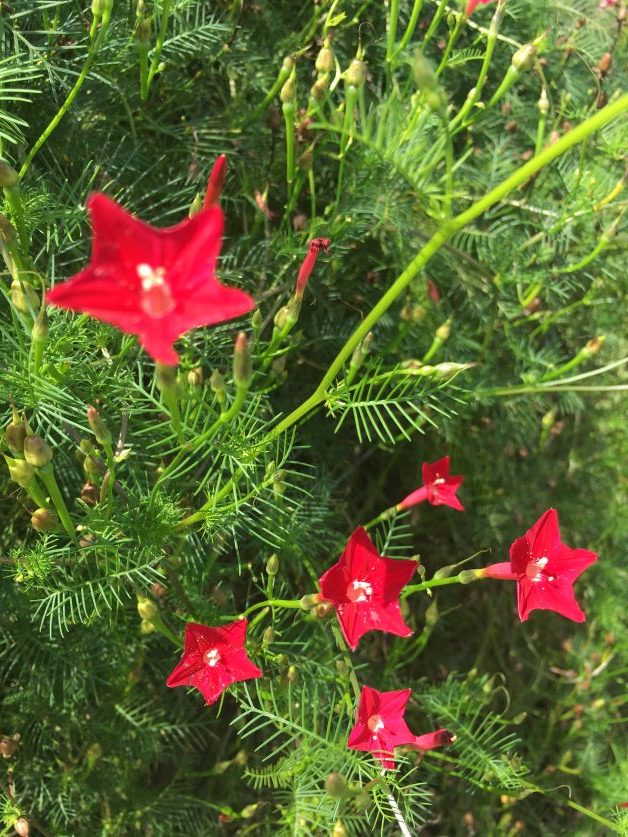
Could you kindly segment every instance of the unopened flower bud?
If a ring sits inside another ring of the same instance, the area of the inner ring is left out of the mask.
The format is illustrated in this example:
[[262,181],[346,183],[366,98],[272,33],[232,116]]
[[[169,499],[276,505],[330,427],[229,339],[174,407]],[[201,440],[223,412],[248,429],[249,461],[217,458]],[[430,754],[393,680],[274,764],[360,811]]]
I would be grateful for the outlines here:
[[89,455],[85,457],[83,464],[83,468],[85,476],[88,482],[98,484],[101,480],[101,471],[95,458],[95,457]]
[[291,55],[287,55],[284,59],[282,63],[282,69],[281,67],[283,73],[289,73],[293,70],[295,66],[295,60]]
[[236,386],[240,389],[248,389],[252,379],[252,363],[251,352],[248,340],[244,332],[240,332],[237,336],[235,344],[233,360],[233,375]]
[[36,468],[41,468],[50,463],[53,457],[53,452],[49,445],[38,435],[27,435],[24,441],[24,455],[26,462]]
[[0,187],[7,189],[15,188],[19,183],[20,180],[18,172],[4,159],[0,159]]
[[589,357],[594,355],[598,353],[604,345],[606,338],[604,335],[600,335],[589,340],[582,351]]
[[49,334],[48,317],[45,307],[42,306],[37,316],[31,331],[31,336],[33,341],[46,342]]
[[220,403],[226,398],[225,388],[225,382],[224,377],[218,369],[214,369],[210,377],[210,386],[212,390],[216,395]]
[[283,104],[290,104],[294,103],[296,95],[296,77],[294,72],[286,81],[282,87],[280,93],[280,99]]
[[240,816],[245,819],[252,818],[256,813],[259,807],[260,803],[253,803],[244,807],[240,812]]
[[448,319],[437,329],[435,334],[436,338],[442,342],[444,342],[449,338],[451,331],[451,321],[452,320]]
[[152,621],[145,620],[141,620],[140,625],[140,633],[143,635],[147,635],[152,633],[156,630],[155,626]]
[[287,672],[286,677],[289,683],[293,685],[297,683],[299,675],[297,669],[295,665],[290,665]]
[[138,597],[137,608],[138,613],[142,619],[150,622],[158,615],[159,611],[157,605],[151,600],[145,597]]
[[542,116],[546,116],[549,111],[549,100],[547,96],[547,92],[545,87],[542,87],[541,95],[537,103],[537,106]]
[[335,798],[341,797],[345,792],[347,788],[346,780],[343,775],[337,772],[333,772],[328,774],[325,780],[325,789],[329,795]]
[[453,564],[451,565],[447,565],[440,568],[434,572],[433,577],[434,579],[449,578],[457,568],[458,564]]
[[90,428],[96,439],[99,444],[111,444],[111,434],[99,413],[91,404],[87,409],[87,417]]
[[9,471],[10,479],[25,488],[30,482],[34,475],[35,471],[32,465],[22,459],[14,459],[6,455],[5,458]]
[[541,420],[541,424],[544,429],[548,430],[552,428],[555,423],[557,414],[556,408],[552,408],[543,415]]
[[279,568],[279,560],[277,554],[271,555],[266,563],[266,571],[269,576],[274,576],[278,574]]
[[362,87],[365,83],[367,71],[367,66],[365,62],[357,58],[354,58],[351,63],[345,74],[345,79],[348,84],[357,87]]
[[35,530],[42,533],[46,533],[54,531],[57,527],[59,523],[58,517],[54,511],[43,508],[39,508],[31,515],[31,524]]
[[355,367],[360,368],[362,364],[367,356],[374,338],[373,333],[369,332],[366,336],[356,347],[351,358],[350,365]]
[[227,173],[228,163],[226,154],[220,154],[215,162],[208,179],[205,196],[203,202],[203,208],[205,209],[216,204],[220,197],[223,188]]
[[285,326],[287,321],[289,310],[287,306],[282,306],[275,315],[274,320],[274,324],[277,329],[281,331]]
[[271,644],[275,638],[275,634],[274,629],[269,625],[264,631],[262,637],[262,645],[266,646]]
[[515,70],[520,73],[527,71],[532,67],[535,58],[537,54],[537,48],[535,44],[525,44],[518,49],[513,55],[511,63]]
[[332,829],[331,837],[347,837],[347,832],[345,827],[341,819],[338,819],[335,823]]
[[12,302],[16,309],[22,313],[28,314],[32,310],[37,310],[40,305],[40,301],[38,293],[30,283],[23,280],[14,279],[10,287],[10,293]]

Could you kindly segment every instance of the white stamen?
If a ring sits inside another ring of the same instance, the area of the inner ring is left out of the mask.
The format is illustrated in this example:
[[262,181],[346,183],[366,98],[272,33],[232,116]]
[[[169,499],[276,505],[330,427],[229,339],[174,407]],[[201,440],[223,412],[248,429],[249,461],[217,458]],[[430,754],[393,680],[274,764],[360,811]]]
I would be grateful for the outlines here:
[[206,651],[203,656],[203,659],[206,664],[211,667],[215,667],[219,663],[221,658],[219,652],[215,647]]

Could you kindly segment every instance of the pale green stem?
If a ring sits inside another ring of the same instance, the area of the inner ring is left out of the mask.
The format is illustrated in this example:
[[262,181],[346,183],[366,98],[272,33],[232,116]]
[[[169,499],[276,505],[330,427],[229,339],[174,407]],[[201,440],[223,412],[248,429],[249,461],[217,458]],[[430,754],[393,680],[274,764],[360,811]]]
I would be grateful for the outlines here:
[[412,11],[409,20],[408,24],[399,44],[394,51],[393,58],[403,50],[407,46],[411,39],[417,24],[419,16],[423,6],[423,0],[414,0]]
[[159,62],[165,41],[170,11],[171,0],[162,0],[162,4],[159,30],[148,73],[146,96],[148,95],[153,79],[158,70]]
[[[267,445],[295,424],[325,400],[327,390],[355,349],[382,316],[431,259],[451,237],[526,182],[535,174],[567,151],[628,110],[628,95],[624,95],[558,139],[556,143],[543,149],[540,153],[521,166],[511,175],[463,212],[443,224],[387,290],[350,336],[338,353],[313,394],[279,422],[255,448],[259,454]],[[176,528],[186,527],[203,518],[204,512],[213,506],[219,497],[232,490],[234,477],[224,485],[218,494],[196,512],[180,521]]]
[[390,0],[390,7],[388,31],[386,57],[386,59],[389,63],[393,58],[395,54],[395,46],[399,9],[399,0]]
[[435,33],[446,10],[446,0],[440,0],[439,6],[424,37],[421,47],[421,52],[424,52],[426,45]]
[[94,62],[99,49],[105,38],[112,10],[108,9],[103,16],[97,37],[90,45],[85,63],[75,83],[61,107],[29,152],[19,172],[20,179],[23,178],[33,159],[48,138],[56,128],[69,109],[85,81]]
[[37,473],[46,487],[51,500],[68,535],[77,544],[76,531],[64,500],[58,486],[52,465],[50,464],[37,469]]

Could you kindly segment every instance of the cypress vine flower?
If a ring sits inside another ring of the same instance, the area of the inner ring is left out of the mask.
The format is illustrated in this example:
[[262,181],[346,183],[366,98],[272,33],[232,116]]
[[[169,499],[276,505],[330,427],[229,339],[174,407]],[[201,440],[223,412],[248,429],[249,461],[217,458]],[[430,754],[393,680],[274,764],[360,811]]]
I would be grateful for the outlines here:
[[404,637],[410,636],[413,632],[402,620],[398,595],[417,569],[417,562],[413,560],[399,560],[380,556],[363,527],[358,527],[351,536],[339,561],[324,573],[319,580],[322,600],[331,602],[335,608],[342,632],[350,648],[354,651],[362,635],[371,630],[378,630]]
[[214,704],[227,687],[235,682],[261,677],[263,672],[248,658],[244,645],[246,634],[247,620],[242,619],[217,628],[195,623],[188,623],[185,630],[184,651],[181,659],[166,681],[166,685],[172,688],[187,685],[199,689],[208,704]]
[[433,749],[453,742],[456,738],[444,729],[416,737],[408,727],[404,719],[405,709],[411,693],[411,689],[382,692],[365,685],[361,692],[355,725],[350,733],[347,746],[351,749],[370,752],[388,769],[394,769],[394,747],[402,745],[408,745],[423,750]]
[[575,622],[584,622],[586,617],[575,598],[572,585],[582,572],[597,560],[597,554],[588,550],[571,548],[560,541],[558,515],[555,509],[548,509],[523,536],[514,541],[510,549],[510,561],[491,565],[482,571],[484,577],[517,581],[518,611],[521,622],[527,620],[531,611],[537,609],[554,611]]
[[467,0],[467,4],[465,8],[465,16],[469,17],[480,4],[485,5],[492,1],[490,0]]
[[157,229],[134,217],[105,195],[99,193],[91,195],[87,202],[93,230],[92,260],[83,270],[47,293],[47,301],[56,306],[86,313],[125,332],[137,335],[144,349],[159,363],[175,365],[179,358],[172,345],[178,337],[193,328],[220,323],[242,315],[254,308],[254,300],[242,290],[222,286],[215,276],[215,267],[222,243],[223,215],[218,206],[211,207],[174,226]]
[[457,496],[457,491],[464,480],[464,476],[456,476],[450,475],[450,457],[446,456],[433,463],[423,463],[422,470],[423,485],[405,498],[395,508],[400,511],[411,507],[426,500],[434,506],[445,505],[460,511],[464,511],[464,507]]

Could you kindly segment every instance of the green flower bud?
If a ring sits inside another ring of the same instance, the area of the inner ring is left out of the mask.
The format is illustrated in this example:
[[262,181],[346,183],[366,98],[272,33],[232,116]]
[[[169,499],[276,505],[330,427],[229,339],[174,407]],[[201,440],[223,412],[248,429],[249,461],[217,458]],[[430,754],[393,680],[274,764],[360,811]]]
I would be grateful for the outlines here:
[[19,183],[20,180],[18,172],[5,160],[0,158],[0,187],[7,189],[15,188]]
[[192,387],[198,387],[202,385],[204,377],[202,367],[195,367],[189,371],[187,375],[187,380],[188,384]]
[[445,342],[449,338],[451,331],[451,320],[447,319],[437,330],[435,335],[441,342]]
[[102,474],[95,458],[91,456],[86,456],[83,464],[83,468],[87,481],[98,484],[101,480]]
[[289,104],[294,103],[296,96],[296,77],[293,72],[282,87],[280,93],[280,99],[283,104]]
[[49,445],[38,435],[27,435],[24,441],[24,455],[26,462],[36,468],[42,468],[51,462],[53,457],[53,452]]
[[99,444],[111,444],[111,434],[99,413],[91,404],[87,409],[87,417],[90,428],[96,439]]
[[288,306],[282,306],[275,315],[274,320],[274,324],[277,329],[281,331],[285,326],[289,314],[289,310]]
[[138,613],[143,620],[150,622],[158,615],[159,611],[155,603],[151,600],[145,597],[138,597],[137,608]]
[[240,332],[236,339],[233,360],[233,375],[236,386],[240,389],[248,389],[252,379],[252,363],[251,352],[248,340],[244,332]]
[[274,576],[278,574],[279,568],[279,560],[277,555],[273,553],[269,558],[266,564],[266,571],[269,576]]
[[203,206],[203,198],[201,194],[197,193],[194,198],[190,206],[189,213],[189,217],[192,217],[198,214],[202,210]]
[[302,597],[300,601],[300,605],[303,610],[309,610],[315,606],[320,600],[319,594],[307,594]]
[[291,55],[287,55],[284,59],[282,63],[282,71],[285,73],[289,73],[293,70],[295,66],[295,60]]
[[151,622],[147,620],[142,620],[140,623],[140,632],[142,635],[146,635],[150,634],[156,630],[155,625]]
[[295,665],[291,665],[288,669],[286,676],[288,682],[292,684],[296,684],[299,676],[298,671]]
[[606,338],[604,335],[600,335],[589,340],[582,351],[586,354],[587,357],[590,357],[598,353],[604,345]]
[[269,625],[263,632],[262,640],[262,644],[265,646],[269,645],[273,642],[275,638],[275,634],[274,629]]
[[546,116],[549,111],[549,100],[547,96],[546,88],[542,87],[541,95],[537,103],[537,106],[542,116]]
[[459,580],[461,584],[467,584],[475,582],[475,581],[484,577],[483,570],[475,570],[471,569],[469,570],[462,570],[458,575]]
[[59,519],[56,513],[50,509],[39,508],[31,515],[31,523],[34,529],[39,532],[44,533],[52,532],[59,524]]
[[324,98],[326,92],[329,86],[329,76],[321,76],[315,81],[310,90],[310,94],[315,100],[319,101]]
[[210,377],[210,386],[220,402],[224,401],[226,396],[225,387],[225,382],[224,377],[218,369],[214,369]]

